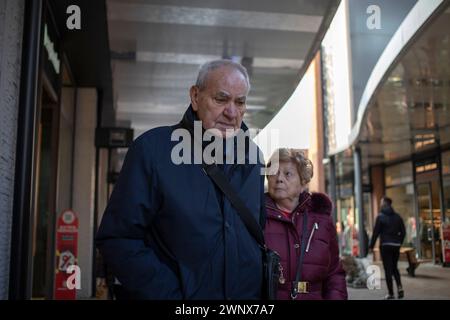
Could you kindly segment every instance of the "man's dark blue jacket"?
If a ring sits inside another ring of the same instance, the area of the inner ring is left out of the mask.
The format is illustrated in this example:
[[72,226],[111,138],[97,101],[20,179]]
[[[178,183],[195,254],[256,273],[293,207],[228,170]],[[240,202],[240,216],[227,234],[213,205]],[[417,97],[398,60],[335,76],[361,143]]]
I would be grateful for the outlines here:
[[[180,141],[171,141],[171,135],[176,126],[167,126],[149,130],[134,141],[127,154],[120,175],[102,219],[96,239],[98,247],[106,263],[126,290],[130,298],[143,299],[261,299],[262,261],[261,250],[228,200],[217,189],[202,169],[202,164],[174,164],[171,160],[171,150]],[[259,222],[264,225],[265,217],[263,177],[260,172],[262,164],[224,165],[231,183]],[[190,106],[179,125],[191,130],[197,117]]]

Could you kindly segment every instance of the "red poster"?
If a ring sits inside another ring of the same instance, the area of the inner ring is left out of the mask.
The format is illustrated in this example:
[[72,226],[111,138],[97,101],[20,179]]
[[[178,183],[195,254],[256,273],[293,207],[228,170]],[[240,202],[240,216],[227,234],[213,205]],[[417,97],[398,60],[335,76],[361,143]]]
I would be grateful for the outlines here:
[[69,289],[66,282],[72,274],[67,272],[67,268],[72,265],[77,265],[77,252],[78,230],[78,219],[76,213],[71,210],[66,210],[58,217],[56,232],[56,268],[55,272],[54,295],[54,299],[71,300],[76,299],[76,288]]
[[443,245],[442,246],[444,263],[450,263],[450,223],[447,222],[442,224],[442,241]]

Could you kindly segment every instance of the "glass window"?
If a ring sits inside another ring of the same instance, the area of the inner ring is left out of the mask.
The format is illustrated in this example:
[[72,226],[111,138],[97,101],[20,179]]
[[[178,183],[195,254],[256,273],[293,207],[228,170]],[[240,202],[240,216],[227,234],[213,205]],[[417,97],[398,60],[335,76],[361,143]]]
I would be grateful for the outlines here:
[[356,256],[358,253],[358,239],[357,222],[355,218],[354,201],[354,197],[351,197],[343,199],[338,199],[337,203],[337,207],[339,219],[339,225],[338,229],[341,231],[339,235],[340,250],[341,254],[346,255],[352,255]]
[[411,162],[406,162],[397,165],[391,166],[386,168],[385,173],[385,183],[387,187],[404,184],[411,183],[413,180],[413,171]]

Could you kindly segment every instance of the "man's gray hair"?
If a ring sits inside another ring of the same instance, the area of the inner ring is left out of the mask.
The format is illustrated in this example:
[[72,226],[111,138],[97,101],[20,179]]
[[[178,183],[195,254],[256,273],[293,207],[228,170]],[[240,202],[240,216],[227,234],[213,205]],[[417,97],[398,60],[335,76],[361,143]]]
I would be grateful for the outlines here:
[[206,86],[206,82],[208,74],[212,71],[221,67],[229,67],[241,72],[245,79],[247,83],[248,91],[250,90],[250,85],[249,76],[247,70],[244,66],[239,63],[235,62],[231,60],[221,59],[223,60],[216,60],[208,62],[202,65],[199,70],[196,82],[196,86],[203,90]]

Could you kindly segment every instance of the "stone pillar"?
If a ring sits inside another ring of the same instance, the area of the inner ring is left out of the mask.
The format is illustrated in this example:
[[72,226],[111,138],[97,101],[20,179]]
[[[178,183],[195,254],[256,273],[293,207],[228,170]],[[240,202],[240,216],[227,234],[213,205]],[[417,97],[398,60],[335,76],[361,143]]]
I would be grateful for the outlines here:
[[[376,166],[372,167],[370,172],[371,176],[372,192],[371,198],[372,210],[372,216],[373,225],[374,227],[376,217],[380,211],[380,201],[385,192],[385,187],[384,170],[383,166]],[[381,258],[378,245],[375,245],[374,249],[373,256],[374,261],[380,261]],[[378,238],[377,242],[380,240]]]
[[24,9],[24,0],[0,0],[0,151],[0,270],[0,300],[7,299],[8,295],[10,263],[11,237],[13,202],[14,186],[15,158],[17,135],[18,111],[20,80]]
[[337,211],[337,196],[336,175],[336,171],[335,156],[331,156],[329,159],[329,175],[330,173],[329,180],[329,187],[330,197],[333,203],[333,218],[335,223],[338,222]]
[[92,275],[94,239],[93,238],[94,218],[95,196],[95,171],[96,161],[95,132],[97,121],[97,90],[94,88],[79,88],[77,91],[77,98],[75,132],[74,167],[73,208],[78,215],[79,219],[78,252],[78,264],[81,270],[81,289],[77,293],[77,298],[88,298],[92,296]]
[[308,152],[309,157],[313,164],[314,168],[314,174],[309,186],[310,191],[319,192],[326,192],[325,187],[325,174],[323,161],[324,155],[324,150],[323,146],[324,138],[323,115],[321,79],[320,60],[320,53],[317,53],[309,68],[313,69],[314,74],[315,94],[315,101],[312,114],[310,134],[310,146]]

